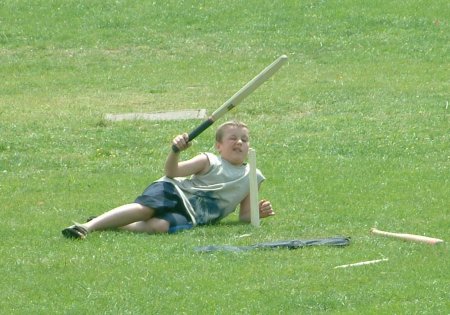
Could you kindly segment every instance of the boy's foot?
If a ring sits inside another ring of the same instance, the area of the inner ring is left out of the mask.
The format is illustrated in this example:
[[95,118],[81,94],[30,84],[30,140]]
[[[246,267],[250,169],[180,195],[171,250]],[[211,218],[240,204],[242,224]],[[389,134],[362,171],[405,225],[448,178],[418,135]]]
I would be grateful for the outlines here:
[[75,224],[62,230],[62,234],[67,238],[70,238],[83,239],[87,236],[88,232],[84,227],[78,224]]

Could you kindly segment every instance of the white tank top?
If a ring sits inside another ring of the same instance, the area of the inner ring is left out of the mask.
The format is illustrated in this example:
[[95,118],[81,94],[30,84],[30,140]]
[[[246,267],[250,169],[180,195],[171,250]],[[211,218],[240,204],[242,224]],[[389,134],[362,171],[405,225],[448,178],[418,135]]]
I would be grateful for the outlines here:
[[[198,175],[194,175],[188,178],[180,177],[173,178],[163,177],[158,181],[165,181],[173,183],[183,200],[185,207],[191,218],[194,225],[199,225],[218,222],[219,221],[234,211],[240,203],[249,193],[249,165],[245,164],[237,166],[211,153],[204,153],[210,161],[210,168],[206,174]],[[263,174],[257,168],[257,180],[258,184],[265,180]]]

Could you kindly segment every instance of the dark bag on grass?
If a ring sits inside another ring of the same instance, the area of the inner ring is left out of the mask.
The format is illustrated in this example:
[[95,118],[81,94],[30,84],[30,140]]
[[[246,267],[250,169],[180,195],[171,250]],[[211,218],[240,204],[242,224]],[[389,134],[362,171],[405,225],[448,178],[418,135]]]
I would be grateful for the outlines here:
[[256,244],[248,246],[241,246],[219,245],[212,245],[201,247],[197,247],[194,249],[198,252],[229,251],[234,252],[239,252],[257,249],[269,249],[282,248],[295,249],[304,247],[315,246],[321,246],[325,245],[330,246],[338,246],[340,247],[349,245],[350,241],[350,237],[333,237],[331,238],[312,239],[306,240],[292,240],[282,241],[268,242]]

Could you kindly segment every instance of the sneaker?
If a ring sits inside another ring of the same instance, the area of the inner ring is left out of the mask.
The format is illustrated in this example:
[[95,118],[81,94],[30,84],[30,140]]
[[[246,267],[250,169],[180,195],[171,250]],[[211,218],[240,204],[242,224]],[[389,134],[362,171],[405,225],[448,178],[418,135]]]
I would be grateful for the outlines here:
[[84,227],[76,223],[75,224],[62,230],[62,234],[67,238],[83,239],[87,236],[88,232]]

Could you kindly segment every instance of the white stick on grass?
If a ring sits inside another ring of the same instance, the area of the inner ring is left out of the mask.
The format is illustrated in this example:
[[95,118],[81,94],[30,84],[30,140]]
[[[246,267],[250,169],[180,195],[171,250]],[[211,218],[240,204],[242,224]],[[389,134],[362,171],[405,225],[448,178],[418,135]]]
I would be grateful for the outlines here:
[[256,171],[256,151],[250,147],[248,154],[248,160],[250,168],[249,178],[250,190],[250,200],[251,220],[251,224],[256,227],[259,227],[260,223],[259,211],[258,192],[258,187]]
[[373,264],[385,261],[388,261],[388,258],[384,258],[384,259],[373,260],[360,262],[350,264],[342,265],[334,267],[334,269],[341,268],[353,267],[358,266]]

